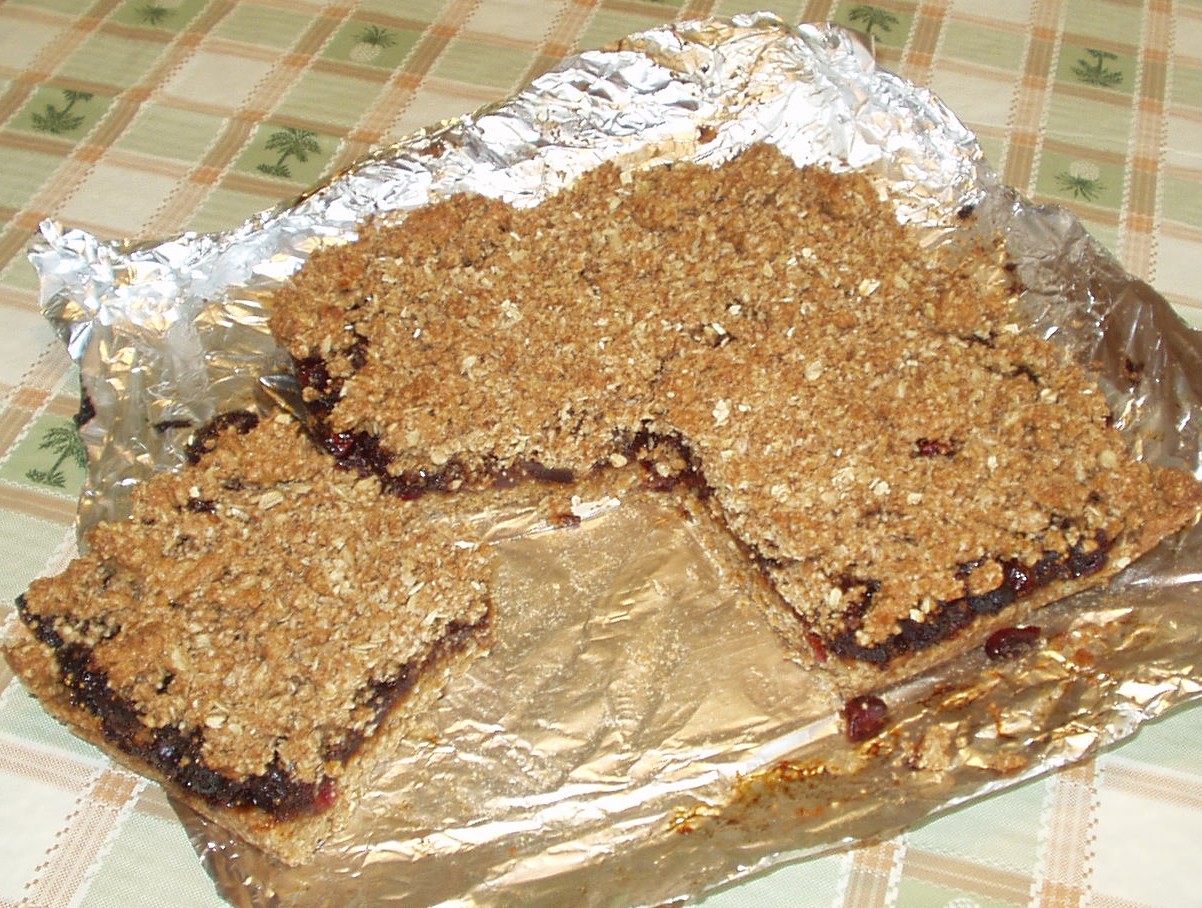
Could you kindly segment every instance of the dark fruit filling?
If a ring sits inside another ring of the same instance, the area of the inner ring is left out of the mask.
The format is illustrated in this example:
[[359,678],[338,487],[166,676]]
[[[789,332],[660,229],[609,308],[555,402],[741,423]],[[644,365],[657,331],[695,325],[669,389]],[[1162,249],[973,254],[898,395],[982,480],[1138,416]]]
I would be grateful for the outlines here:
[[174,430],[191,427],[193,423],[190,419],[178,418],[176,419],[167,419],[159,421],[153,424],[154,431],[158,433],[163,433]]
[[[970,595],[937,604],[921,622],[908,618],[900,619],[898,632],[882,642],[866,646],[856,642],[856,626],[849,627],[828,642],[829,650],[842,657],[883,665],[902,654],[927,648],[954,635],[981,616],[994,615],[1013,603],[1056,581],[1067,578],[1075,579],[1095,573],[1104,566],[1113,541],[1099,534],[1095,550],[1085,553],[1078,544],[1067,553],[1048,552],[1034,564],[1028,565],[1016,560],[1001,561],[1004,577],[1002,584],[994,590],[978,595]],[[855,619],[864,613],[870,603],[872,586],[868,586],[857,615],[854,607],[848,611],[854,625],[859,625]]]
[[[1027,595],[1058,580],[1087,576],[1104,567],[1112,541],[1098,535],[1096,548],[1088,553],[1078,545],[1065,554],[1049,552],[1031,566],[1014,559],[1001,562],[1005,579],[997,589],[940,603],[921,621],[901,618],[898,632],[883,642],[863,646],[855,637],[880,581],[846,576],[839,580],[844,592],[858,591],[860,599],[849,608],[845,630],[826,641],[812,631],[807,634],[816,657],[823,661],[831,654],[883,666],[904,653],[925,649],[955,635],[980,616],[993,615]],[[394,456],[381,445],[378,438],[365,432],[333,433],[323,417],[337,404],[343,382],[331,378],[325,361],[317,355],[295,362],[296,379],[310,392],[309,405],[315,417],[316,439],[343,467],[380,478],[385,491],[403,499],[416,498],[431,491],[452,491],[469,478],[454,460],[438,470],[408,471],[396,476],[387,470]],[[644,469],[644,484],[649,490],[668,492],[680,488],[690,489],[705,501],[712,493],[697,458],[683,438],[644,429],[615,438],[615,452]],[[571,470],[548,467],[533,460],[485,471],[492,485],[504,489],[525,480],[571,484],[576,478]],[[921,458],[954,457],[963,445],[959,439],[920,437],[913,442],[912,455]],[[780,561],[742,541],[740,546],[764,574],[784,566]],[[362,360],[367,341],[357,334],[353,350]],[[957,576],[964,578],[984,560],[962,566]],[[663,472],[661,465],[675,461],[683,466]],[[992,339],[972,336],[971,340],[991,346]],[[594,468],[603,470],[608,465],[603,461]],[[1028,377],[1037,382],[1033,372],[1027,369]]]
[[924,437],[916,440],[914,454],[919,457],[934,457],[939,456],[950,457],[957,453],[960,447],[960,442],[956,439],[933,439]]
[[186,458],[189,463],[196,464],[203,456],[211,451],[216,440],[223,431],[232,428],[240,434],[246,434],[259,423],[259,416],[246,411],[232,411],[216,416],[197,431],[186,447]]
[[[363,431],[335,432],[331,428],[326,417],[338,400],[342,384],[341,380],[331,378],[325,361],[318,355],[294,362],[294,369],[299,385],[308,392],[306,399],[313,419],[310,431],[315,441],[331,455],[339,465],[363,476],[375,476],[381,480],[383,492],[405,500],[412,500],[431,492],[448,492],[460,487],[469,478],[462,465],[453,461],[437,469],[422,469],[393,473],[388,469],[395,456],[382,445],[377,437]],[[526,479],[557,484],[572,484],[576,478],[572,470],[548,466],[533,460],[525,460],[504,468],[498,467],[486,472],[486,479],[499,488],[510,487]],[[367,340],[356,334],[356,340],[348,352],[354,364],[359,364],[366,355]]]
[[[637,463],[642,469],[645,477],[644,484],[651,491],[668,492],[678,488],[687,488],[704,500],[713,493],[706,481],[698,461],[689,445],[680,436],[653,432],[645,427],[637,432],[620,438],[617,442],[616,452],[624,456],[627,461]],[[683,464],[679,469],[665,473],[660,471],[659,464],[665,462],[666,457],[666,462],[677,461]]]
[[317,812],[319,800],[330,798],[321,789],[331,789],[335,782],[327,778],[318,783],[302,782],[292,778],[284,767],[275,762],[265,773],[238,779],[231,779],[205,766],[201,754],[204,737],[201,729],[184,730],[174,726],[151,728],[141,723],[136,705],[115,693],[109,685],[106,672],[95,663],[91,648],[81,643],[66,643],[55,629],[53,621],[28,611],[23,596],[17,599],[18,613],[38,639],[53,650],[62,681],[74,705],[86,709],[101,720],[105,737],[126,753],[150,765],[164,776],[213,803],[229,807],[259,808],[278,819],[284,819],[308,812]]
[[[363,431],[334,432],[325,418],[339,400],[342,382],[330,376],[326,362],[318,355],[293,362],[297,382],[307,391],[306,400],[312,416],[311,433],[320,446],[332,455],[338,464],[361,475],[379,477],[386,493],[409,501],[427,493],[453,491],[471,479],[462,465],[453,460],[438,469],[422,469],[393,473],[388,469],[395,457],[375,436]],[[645,468],[647,486],[654,491],[668,491],[683,485],[698,491],[704,499],[710,492],[688,446],[677,436],[661,435],[643,429],[616,439],[615,451]],[[526,480],[555,484],[573,484],[578,478],[572,469],[545,465],[537,460],[522,460],[509,465],[486,467],[479,478],[498,488],[508,488]],[[686,465],[682,470],[664,475],[656,470],[657,455],[673,454]],[[366,340],[358,336],[353,349],[360,358],[365,355]]]
[[[204,730],[200,728],[183,729],[176,726],[149,727],[142,722],[137,704],[111,690],[106,671],[96,663],[92,649],[83,643],[67,643],[55,628],[55,620],[30,612],[23,596],[17,599],[18,613],[37,639],[53,651],[62,682],[75,706],[85,709],[101,721],[105,738],[173,782],[214,804],[228,808],[257,808],[277,821],[319,813],[333,806],[338,796],[337,780],[325,775],[315,783],[297,779],[278,758],[262,773],[232,778],[205,765],[203,756]],[[370,732],[409,691],[426,668],[461,647],[487,624],[487,617],[478,625],[453,624],[433,652],[420,662],[407,664],[392,678],[371,681],[361,698],[373,711],[374,719],[367,727]],[[369,734],[357,728],[326,748],[324,759],[345,764],[360,751]],[[161,692],[168,689],[172,679],[169,674],[160,685]],[[87,622],[77,622],[86,633]],[[104,634],[112,637],[119,629]]]
[[79,409],[73,417],[73,421],[77,428],[81,428],[89,422],[96,414],[96,410],[92,400],[86,391],[81,388]]

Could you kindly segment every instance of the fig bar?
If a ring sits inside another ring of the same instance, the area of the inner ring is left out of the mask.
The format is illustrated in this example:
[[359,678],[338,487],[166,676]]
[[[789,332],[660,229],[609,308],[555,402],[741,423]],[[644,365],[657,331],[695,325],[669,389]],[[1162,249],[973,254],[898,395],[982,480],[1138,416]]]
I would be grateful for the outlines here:
[[725,563],[731,550],[791,656],[837,676],[850,699],[964,652],[1048,602],[1099,583],[1196,517],[1202,497],[1192,476],[1131,458],[1098,388],[1053,345],[1021,331],[1006,273],[992,250],[926,251],[867,177],[799,169],[770,147],[757,147],[718,169],[681,165],[627,174],[606,165],[539,206],[521,210],[477,196],[457,196],[412,213],[403,223],[367,225],[358,241],[317,252],[274,301],[273,328],[291,351],[311,414],[304,435],[290,422],[230,416],[196,437],[194,464],[147,482],[136,494],[132,520],[94,529],[89,551],[57,578],[37,581],[18,604],[23,626],[7,653],[16,671],[54,714],[167,785],[191,805],[287,861],[299,861],[347,815],[377,753],[412,728],[453,667],[487,646],[489,551],[469,542],[481,502],[532,501],[552,524],[568,525],[561,501],[601,489],[673,496]]
[[242,414],[201,440],[200,462],[176,475],[163,475],[139,487],[131,521],[98,526],[90,535],[91,550],[56,578],[36,581],[17,605],[25,630],[8,645],[7,656],[14,669],[50,712],[233,831],[290,861],[301,861],[347,814],[370,763],[355,758],[380,730],[402,734],[422,701],[440,692],[450,669],[482,644],[490,619],[484,558],[478,550],[456,547],[466,528],[437,514],[435,500],[407,503],[380,497],[378,481],[336,469],[285,420],[262,423]]
[[1191,475],[1138,462],[1129,455],[1099,388],[1054,345],[1021,330],[1011,287],[997,251],[972,247],[938,253],[925,250],[866,176],[799,168],[765,144],[716,169],[685,164],[626,174],[605,166],[537,207],[521,210],[479,197],[457,197],[418,211],[399,226],[371,226],[356,243],[318,252],[278,299],[273,326],[294,357],[324,446],[346,466],[375,475],[397,497],[527,477],[567,481],[640,461],[658,487],[700,497],[709,515],[731,534],[763,582],[755,584],[774,624],[802,656],[828,662],[854,692],[890,682],[981,643],[990,631],[1021,621],[1036,607],[1102,581],[1198,515],[1199,487]]

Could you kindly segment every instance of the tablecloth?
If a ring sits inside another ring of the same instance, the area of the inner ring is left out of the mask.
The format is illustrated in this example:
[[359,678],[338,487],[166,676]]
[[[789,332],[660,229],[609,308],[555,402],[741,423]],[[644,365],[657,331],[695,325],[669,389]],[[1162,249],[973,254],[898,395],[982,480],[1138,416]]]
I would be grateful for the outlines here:
[[[12,621],[11,602],[35,575],[60,569],[73,552],[75,503],[85,464],[71,423],[78,406],[78,377],[38,309],[36,277],[24,254],[40,221],[48,216],[106,237],[148,237],[231,228],[253,213],[287,200],[380,144],[506,96],[565,56],[669,20],[769,9],[790,22],[832,20],[872,35],[882,64],[935,91],[974,129],[1004,180],[1035,200],[1067,206],[1133,273],[1153,283],[1191,324],[1202,318],[1202,0],[880,0],[874,3],[783,0],[87,0],[0,0],[0,602],[0,620]],[[1124,908],[1202,906],[1202,707],[1184,707],[1095,759],[947,814],[895,838],[764,873],[707,896],[703,905],[996,908],[1022,906]],[[198,907],[223,905],[161,790],[116,766],[47,718],[5,667],[0,667],[0,906]]]

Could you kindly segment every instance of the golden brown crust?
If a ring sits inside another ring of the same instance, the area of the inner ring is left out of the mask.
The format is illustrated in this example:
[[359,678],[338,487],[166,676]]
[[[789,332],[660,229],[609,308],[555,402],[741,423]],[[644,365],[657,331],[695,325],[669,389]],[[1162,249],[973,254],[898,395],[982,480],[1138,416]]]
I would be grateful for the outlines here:
[[415,701],[438,693],[447,670],[474,651],[488,628],[487,557],[471,543],[469,526],[441,514],[438,501],[400,502],[379,495],[379,481],[337,469],[283,418],[242,433],[227,430],[198,465],[145,483],[135,494],[131,521],[98,526],[88,537],[92,549],[57,577],[35,581],[18,606],[25,627],[7,652],[16,672],[56,715],[171,787],[192,805],[229,827],[296,860],[310,849],[350,797],[358,751],[388,720],[417,712]]
[[[169,785],[192,806],[288,861],[301,860],[344,816],[368,770],[357,748],[403,735],[452,669],[486,642],[488,565],[471,524],[480,507],[515,495],[556,523],[569,491],[649,489],[675,495],[711,550],[747,587],[800,660],[830,667],[850,695],[903,679],[979,644],[988,631],[1024,621],[1042,605],[1099,583],[1197,516],[1202,496],[1194,477],[1132,459],[1097,386],[1053,345],[1020,330],[1003,270],[987,250],[928,253],[865,177],[800,169],[764,146],[717,170],[685,165],[628,175],[606,166],[536,208],[523,211],[470,195],[415,211],[401,226],[369,225],[358,243],[318,252],[276,300],[272,327],[294,353],[323,454],[284,420],[218,435],[198,465],[147,483],[136,495],[133,521],[95,529],[90,552],[57,578],[35,582],[21,607],[26,626],[7,652],[15,669],[53,713]],[[178,755],[233,786],[210,795]],[[281,781],[283,806],[236,793],[238,783],[269,792]],[[289,798],[328,809],[294,811]],[[558,493],[530,493],[532,477]]]
[[51,649],[37,641],[27,629],[19,626],[3,652],[14,672],[49,713],[83,739],[103,749],[122,764],[164,786],[172,796],[225,829],[290,865],[305,863],[322,843],[338,832],[356,806],[357,799],[369,783],[378,762],[368,757],[382,753],[412,732],[416,720],[439,695],[451,677],[488,644],[484,639],[469,639],[456,651],[426,666],[414,689],[407,694],[402,708],[392,711],[371,740],[369,749],[343,766],[338,777],[339,798],[321,812],[307,813],[281,821],[262,810],[226,807],[198,794],[144,760],[132,756],[116,744],[95,715],[73,703],[63,683]]
[[273,325],[298,360],[328,437],[347,441],[350,459],[414,489],[425,475],[455,487],[533,462],[572,476],[641,457],[668,480],[685,464],[719,520],[789,604],[819,651],[865,667],[880,685],[933,658],[963,648],[963,628],[1019,618],[1026,609],[1095,584],[1198,515],[1198,484],[1185,474],[1153,468],[1130,458],[1099,388],[1051,343],[1022,330],[998,255],[978,247],[932,254],[898,220],[867,177],[801,169],[765,145],[718,169],[685,165],[626,175],[606,166],[533,210],[516,211],[486,198],[460,197],[418,212],[398,228],[377,224],[355,244],[320,252],[279,298]]

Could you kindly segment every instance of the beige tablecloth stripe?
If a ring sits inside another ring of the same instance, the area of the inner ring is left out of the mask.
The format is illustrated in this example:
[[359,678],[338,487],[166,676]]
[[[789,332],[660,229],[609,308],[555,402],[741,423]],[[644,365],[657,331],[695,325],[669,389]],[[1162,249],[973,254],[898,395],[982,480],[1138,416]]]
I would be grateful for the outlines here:
[[860,848],[853,854],[843,902],[844,908],[882,908],[891,904],[891,897],[894,893],[896,880],[905,851],[905,839],[898,839]]
[[1041,875],[1033,895],[1032,908],[1084,908],[1090,871],[1088,844],[1091,838],[1090,828],[1094,809],[1096,765],[1092,760],[1068,768],[1049,780],[1049,798],[1044,810]]
[[1034,190],[1033,182],[1038,169],[1038,158],[1048,99],[1053,82],[1064,11],[1063,0],[1050,0],[1045,3],[1032,4],[1032,14],[1019,83],[1019,89],[1012,112],[1008,149],[1003,162],[999,163],[1004,181],[1028,195]]
[[1133,119],[1129,144],[1127,176],[1120,218],[1120,247],[1116,252],[1129,268],[1139,274],[1150,275],[1154,273],[1156,237],[1154,228],[1158,202],[1165,134],[1166,68],[1173,40],[1171,0],[1147,0],[1140,43]]

